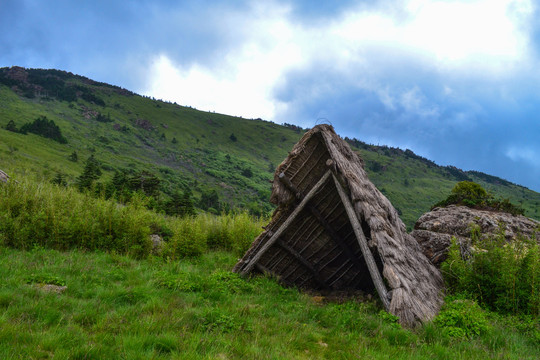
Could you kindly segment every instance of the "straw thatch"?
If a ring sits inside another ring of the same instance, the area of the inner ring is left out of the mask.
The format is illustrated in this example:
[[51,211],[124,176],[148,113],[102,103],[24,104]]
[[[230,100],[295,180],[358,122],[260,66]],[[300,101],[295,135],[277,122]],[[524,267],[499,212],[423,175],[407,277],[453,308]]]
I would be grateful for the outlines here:
[[398,316],[402,325],[411,326],[431,319],[437,314],[442,302],[442,279],[440,273],[425,257],[416,241],[406,233],[405,226],[389,201],[368,179],[362,161],[334,131],[330,125],[318,125],[303,136],[275,172],[271,201],[278,206],[264,232],[259,235],[243,257],[232,270],[245,275],[254,271],[273,273],[285,284],[310,289],[352,289],[372,292],[377,291],[387,311]]

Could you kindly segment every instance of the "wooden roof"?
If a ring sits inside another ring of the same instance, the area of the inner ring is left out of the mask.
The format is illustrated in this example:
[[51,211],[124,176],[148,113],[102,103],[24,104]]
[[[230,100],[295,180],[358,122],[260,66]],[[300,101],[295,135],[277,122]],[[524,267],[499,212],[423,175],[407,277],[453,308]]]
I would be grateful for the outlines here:
[[442,302],[442,279],[439,272],[424,256],[415,240],[406,233],[404,224],[390,203],[367,178],[362,161],[334,131],[330,125],[319,125],[306,133],[275,172],[271,201],[278,205],[272,219],[233,270],[244,275],[255,271],[275,274],[284,284],[310,289],[361,290],[371,292],[376,290],[386,310],[400,317],[401,324],[413,326],[436,315]]

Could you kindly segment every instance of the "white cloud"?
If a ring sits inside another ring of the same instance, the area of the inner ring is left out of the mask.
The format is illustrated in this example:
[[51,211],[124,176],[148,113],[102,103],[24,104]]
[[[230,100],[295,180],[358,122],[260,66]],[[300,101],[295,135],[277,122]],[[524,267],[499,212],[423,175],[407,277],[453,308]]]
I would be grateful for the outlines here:
[[[389,52],[393,56],[411,59],[444,74],[462,72],[473,77],[491,74],[510,77],[529,58],[529,43],[528,24],[532,21],[533,7],[530,0],[433,1],[423,0],[408,0],[398,13],[379,8],[368,9],[364,8],[352,9],[325,25],[313,27],[299,25],[292,19],[289,7],[274,2],[262,4],[255,1],[248,13],[223,14],[224,30],[233,25],[242,30],[235,30],[236,46],[225,50],[223,62],[211,62],[208,68],[195,61],[189,64],[178,64],[164,53],[156,55],[150,68],[150,82],[142,93],[207,110],[249,117],[261,117],[272,120],[288,107],[274,98],[274,89],[283,84],[289,71],[321,69],[339,74],[350,84],[378,95],[385,106],[393,110],[398,102],[406,110],[426,116],[436,116],[438,109],[432,105],[426,105],[420,89],[414,88],[404,91],[389,89],[387,84],[378,81],[377,76],[385,72],[384,68]],[[310,97],[321,96],[321,92],[333,89],[332,84],[319,84],[318,88],[308,89],[301,96]],[[400,7],[401,2],[396,2],[393,7]]]
[[539,165],[538,164],[538,159],[540,158],[540,154],[537,149],[534,149],[530,147],[516,146],[512,146],[507,149],[506,154],[507,157],[514,161],[525,161],[530,163],[535,166]]

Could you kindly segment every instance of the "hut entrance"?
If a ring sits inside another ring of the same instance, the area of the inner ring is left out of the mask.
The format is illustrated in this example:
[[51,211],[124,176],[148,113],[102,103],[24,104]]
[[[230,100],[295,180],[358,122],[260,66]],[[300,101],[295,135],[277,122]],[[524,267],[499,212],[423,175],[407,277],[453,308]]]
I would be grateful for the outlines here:
[[[354,222],[347,207],[352,207],[343,188],[331,170],[328,169],[306,195],[299,189],[284,172],[279,173],[278,180],[295,196],[287,208],[292,209],[285,217],[285,221],[278,221],[266,228],[267,241],[245,265],[238,269],[240,273],[247,273],[253,269],[278,275],[282,283],[303,288],[319,290],[360,290],[370,294],[376,288],[384,304],[388,305],[387,291],[381,279],[382,264],[376,264],[362,226],[354,214]],[[326,168],[332,168],[333,162],[329,159],[324,162]],[[366,244],[362,249],[362,240]],[[366,223],[363,228],[369,229]]]

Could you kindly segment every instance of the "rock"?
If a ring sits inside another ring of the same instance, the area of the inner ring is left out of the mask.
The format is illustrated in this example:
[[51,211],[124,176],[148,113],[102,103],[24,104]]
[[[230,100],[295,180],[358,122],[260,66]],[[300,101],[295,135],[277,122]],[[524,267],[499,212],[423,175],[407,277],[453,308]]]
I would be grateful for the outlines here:
[[4,171],[0,170],[0,182],[7,182],[9,179],[9,177]]
[[536,240],[540,243],[540,222],[520,215],[516,216],[508,213],[479,210],[461,206],[452,205],[442,208],[436,208],[420,217],[411,234],[420,245],[424,253],[437,267],[446,259],[449,245],[450,246],[452,237],[456,238],[463,251],[467,252],[470,247],[471,224],[478,226],[482,237],[498,234],[503,230],[507,241],[513,241],[520,235],[528,237],[536,236]]
[[61,294],[67,290],[67,286],[62,286],[51,284],[36,284],[37,288],[47,293],[54,293]]
[[155,234],[149,235],[152,242],[152,254],[156,255],[160,255],[163,249],[165,243],[163,239],[160,235]]

